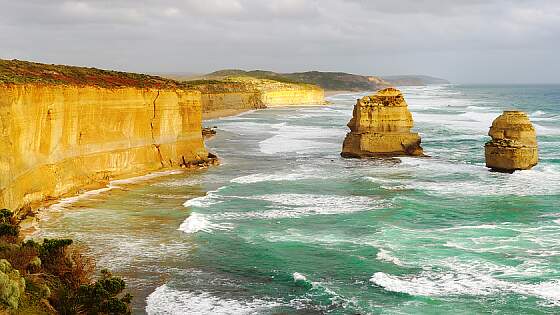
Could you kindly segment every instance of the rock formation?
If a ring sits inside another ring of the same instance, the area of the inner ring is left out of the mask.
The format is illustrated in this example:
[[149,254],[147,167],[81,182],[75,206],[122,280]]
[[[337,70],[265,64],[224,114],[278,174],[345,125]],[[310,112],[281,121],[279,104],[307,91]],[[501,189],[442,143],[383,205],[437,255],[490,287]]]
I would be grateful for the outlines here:
[[353,117],[347,125],[352,130],[345,138],[341,155],[347,157],[404,156],[402,155],[423,156],[423,150],[420,145],[421,140],[419,134],[410,132],[413,125],[413,119],[401,92],[394,88],[387,88],[379,91],[374,95],[364,97],[358,100],[353,112]]
[[493,122],[488,134],[493,139],[485,144],[485,150],[486,166],[495,171],[508,172],[519,170],[529,169],[538,163],[538,149],[535,129],[527,116],[524,112],[516,111],[504,111],[504,113],[496,118]]

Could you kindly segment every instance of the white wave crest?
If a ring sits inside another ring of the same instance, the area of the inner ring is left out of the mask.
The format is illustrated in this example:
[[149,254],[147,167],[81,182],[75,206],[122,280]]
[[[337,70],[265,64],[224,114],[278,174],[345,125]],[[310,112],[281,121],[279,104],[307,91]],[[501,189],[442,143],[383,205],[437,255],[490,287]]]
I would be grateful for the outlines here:
[[216,224],[218,223],[213,223],[206,218],[203,214],[195,213],[191,213],[187,219],[179,226],[178,230],[180,230],[187,234],[191,234],[202,231],[204,232],[211,233],[214,231],[219,230],[223,231],[232,229],[234,227],[230,224],[226,223]]
[[221,199],[222,196],[218,195],[217,193],[222,190],[226,188],[228,186],[224,186],[212,191],[208,191],[206,195],[204,196],[193,198],[186,201],[182,204],[186,207],[192,207],[207,208],[213,205],[223,202]]
[[281,218],[298,217],[317,214],[327,215],[349,213],[389,207],[389,204],[373,198],[364,196],[349,196],[327,195],[301,194],[270,194],[266,195],[254,196],[249,197],[250,199],[261,200],[283,205],[283,208],[266,211],[252,212],[245,213],[240,215],[262,218]]
[[272,154],[294,152],[298,153],[305,152],[311,152],[322,149],[334,149],[339,147],[339,142],[332,142],[332,139],[342,139],[346,132],[344,128],[327,128],[315,127],[291,126],[284,124],[273,125],[271,132],[274,136],[259,142],[259,147],[261,152],[267,154]]
[[[524,196],[531,195],[556,195],[560,190],[560,167],[553,165],[537,165],[533,169],[520,171],[511,174],[491,173],[484,165],[462,164],[458,165],[447,161],[435,159],[420,159],[402,158],[401,166],[420,175],[433,174],[435,169],[440,174],[446,173],[451,174],[463,174],[470,175],[465,180],[452,182],[445,180],[439,181],[431,180],[387,179],[393,186],[402,185],[408,189],[417,189],[426,191],[432,194],[440,194],[447,195],[452,194],[469,196],[510,195]],[[368,176],[369,181],[378,181]],[[544,181],[548,185],[543,185]]]
[[301,281],[307,281],[307,279],[303,274],[296,272],[294,272],[292,276],[293,276],[294,282]]
[[260,299],[255,299],[248,301],[244,301],[232,299],[222,299],[212,295],[207,292],[190,292],[174,290],[166,285],[157,288],[153,293],[148,296],[146,310],[147,314],[152,315],[206,314],[225,315],[236,315],[255,314],[272,309],[282,305],[274,301],[268,301]]
[[379,251],[376,256],[377,259],[383,261],[389,262],[399,266],[403,266],[403,263],[396,257],[392,255],[392,253],[384,249],[379,249]]
[[424,271],[418,275],[412,276],[396,276],[380,272],[375,273],[369,281],[381,287],[388,291],[405,293],[416,296],[442,296],[465,295],[487,295],[505,293],[515,293],[528,296],[534,296],[546,300],[551,304],[556,305],[560,305],[560,281],[556,280],[532,284],[506,281],[497,279],[489,275],[483,274],[451,273],[440,273],[429,271]]
[[536,111],[531,113],[530,116],[533,117],[538,117],[546,115],[547,113],[543,111],[539,110]]
[[292,173],[284,174],[278,173],[280,174],[264,174],[260,173],[258,174],[253,174],[235,178],[229,181],[233,183],[248,184],[261,182],[274,181],[292,181],[304,179],[311,177],[305,174]]

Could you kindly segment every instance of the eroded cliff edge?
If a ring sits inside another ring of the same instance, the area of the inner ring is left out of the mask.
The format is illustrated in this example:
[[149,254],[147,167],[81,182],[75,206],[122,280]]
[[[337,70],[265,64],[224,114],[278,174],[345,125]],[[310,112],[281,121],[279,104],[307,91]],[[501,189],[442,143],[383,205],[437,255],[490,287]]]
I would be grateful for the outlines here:
[[[74,68],[52,69],[34,65],[21,79],[0,80],[0,208],[20,209],[24,206],[78,192],[82,189],[103,185],[113,178],[131,176],[169,167],[175,167],[204,163],[209,159],[201,134],[201,92],[183,88],[175,83],[148,79],[134,75],[127,76],[120,73],[105,72],[88,80],[90,74],[86,68],[84,75],[73,73]],[[17,66],[14,71],[23,72]]]

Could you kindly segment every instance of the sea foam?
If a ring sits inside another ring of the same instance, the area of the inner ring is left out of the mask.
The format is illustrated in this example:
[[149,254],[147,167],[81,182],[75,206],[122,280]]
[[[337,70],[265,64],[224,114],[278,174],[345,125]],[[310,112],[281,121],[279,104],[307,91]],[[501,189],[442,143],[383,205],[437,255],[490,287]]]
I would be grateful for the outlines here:
[[547,281],[535,284],[507,281],[497,279],[489,275],[483,274],[449,273],[441,272],[424,271],[418,275],[408,276],[396,276],[381,272],[377,272],[371,277],[370,282],[383,288],[388,291],[405,293],[415,296],[446,296],[469,295],[487,295],[509,293],[515,293],[527,296],[532,296],[543,299],[552,305],[560,306],[560,281],[557,280]]
[[147,301],[146,312],[151,315],[158,315],[171,314],[176,315],[183,314],[187,315],[198,314],[233,315],[257,314],[264,311],[270,310],[281,305],[280,303],[273,301],[268,301],[260,299],[255,299],[247,301],[237,300],[233,299],[219,298],[207,292],[191,292],[174,290],[166,285],[162,285],[156,289],[153,293],[148,296]]
[[309,174],[293,173],[287,173],[267,174],[259,173],[257,174],[253,174],[235,178],[230,181],[231,183],[249,184],[261,182],[274,181],[294,181],[309,178],[310,176]]
[[222,223],[220,224],[211,222],[207,219],[205,215],[197,213],[191,213],[187,219],[179,226],[178,230],[180,230],[187,234],[191,234],[202,231],[204,232],[211,233],[214,231],[219,230],[223,231],[232,229],[234,225],[227,223]]

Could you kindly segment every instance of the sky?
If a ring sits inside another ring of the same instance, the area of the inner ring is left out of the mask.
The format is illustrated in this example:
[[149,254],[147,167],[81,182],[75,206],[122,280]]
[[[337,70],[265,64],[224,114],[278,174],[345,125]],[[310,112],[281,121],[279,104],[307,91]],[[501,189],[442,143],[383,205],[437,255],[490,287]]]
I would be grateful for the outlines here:
[[0,58],[97,67],[116,70],[153,73],[205,73],[221,69],[239,68],[248,70],[259,69],[287,72],[316,70],[323,71],[339,71],[369,75],[423,74],[445,78],[456,83],[560,83],[560,0],[396,0],[388,1],[366,0],[100,0],[78,1],[46,0],[0,0]]

